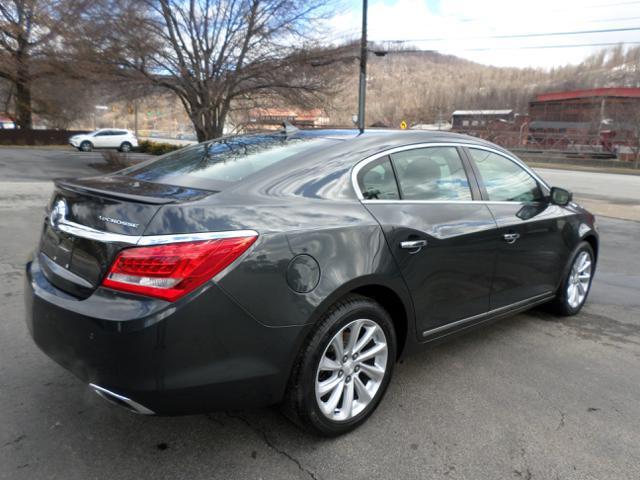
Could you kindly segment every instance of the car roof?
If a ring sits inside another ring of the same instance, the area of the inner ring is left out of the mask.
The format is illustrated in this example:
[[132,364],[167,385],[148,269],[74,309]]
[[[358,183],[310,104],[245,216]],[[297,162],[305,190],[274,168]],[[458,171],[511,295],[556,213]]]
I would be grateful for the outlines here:
[[446,131],[409,130],[393,129],[382,129],[370,128],[361,133],[356,129],[333,129],[299,130],[291,136],[308,137],[329,138],[347,141],[351,144],[369,144],[374,145],[379,142],[380,145],[387,144],[397,146],[408,145],[414,143],[432,143],[445,142],[475,144],[488,146],[501,149],[500,147],[492,143],[479,138],[463,134]]
[[[445,131],[404,130],[388,129],[368,129],[362,133],[354,129],[320,129],[316,130],[300,130],[291,135],[291,138],[307,138],[312,137],[338,140],[326,148],[325,154],[339,154],[345,163],[354,164],[367,157],[393,148],[425,143],[450,143],[475,145],[489,147],[511,155],[508,151],[497,145],[479,138],[467,135]],[[298,160],[308,164],[312,162],[313,158],[306,157]],[[325,155],[321,154],[317,160],[321,162]]]

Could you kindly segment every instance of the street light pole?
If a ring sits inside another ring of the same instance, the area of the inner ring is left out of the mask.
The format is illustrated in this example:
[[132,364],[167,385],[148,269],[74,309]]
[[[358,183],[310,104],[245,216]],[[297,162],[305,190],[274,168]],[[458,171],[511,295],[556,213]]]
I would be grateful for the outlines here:
[[362,21],[361,52],[360,50],[360,66],[359,89],[358,112],[358,126],[360,133],[363,133],[365,128],[365,106],[366,84],[367,51],[367,18],[368,0],[363,0]]

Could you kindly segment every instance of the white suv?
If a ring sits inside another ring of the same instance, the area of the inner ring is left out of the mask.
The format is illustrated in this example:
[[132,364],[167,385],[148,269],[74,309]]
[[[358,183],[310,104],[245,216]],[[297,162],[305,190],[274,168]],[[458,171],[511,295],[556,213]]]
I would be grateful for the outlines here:
[[138,141],[133,132],[127,130],[111,129],[100,129],[90,133],[72,136],[68,141],[72,146],[83,152],[89,152],[95,148],[116,148],[122,152],[129,152],[133,148],[138,147]]

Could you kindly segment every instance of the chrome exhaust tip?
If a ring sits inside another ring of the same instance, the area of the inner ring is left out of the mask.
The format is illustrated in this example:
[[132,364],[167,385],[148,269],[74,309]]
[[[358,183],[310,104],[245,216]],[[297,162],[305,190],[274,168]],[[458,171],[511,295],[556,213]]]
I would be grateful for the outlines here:
[[95,393],[105,400],[111,403],[135,413],[145,415],[154,415],[154,412],[142,405],[122,395],[113,392],[98,385],[92,383],[88,385]]

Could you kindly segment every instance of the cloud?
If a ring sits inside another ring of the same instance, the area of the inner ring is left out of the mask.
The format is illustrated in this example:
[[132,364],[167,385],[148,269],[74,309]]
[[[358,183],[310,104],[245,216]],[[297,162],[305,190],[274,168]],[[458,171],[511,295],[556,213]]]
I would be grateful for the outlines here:
[[[369,4],[369,39],[373,41],[394,40],[406,40],[406,44],[422,49],[431,49],[463,57],[481,63],[504,66],[536,66],[549,67],[579,62],[599,47],[532,49],[529,47],[639,41],[638,31],[599,33],[577,35],[498,39],[485,38],[494,35],[504,35],[594,30],[640,26],[640,3],[614,0],[539,0],[535,2],[519,0],[442,0],[438,2],[422,0],[371,0]],[[329,22],[335,42],[359,38],[361,19],[361,1],[351,1]]]

